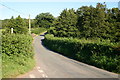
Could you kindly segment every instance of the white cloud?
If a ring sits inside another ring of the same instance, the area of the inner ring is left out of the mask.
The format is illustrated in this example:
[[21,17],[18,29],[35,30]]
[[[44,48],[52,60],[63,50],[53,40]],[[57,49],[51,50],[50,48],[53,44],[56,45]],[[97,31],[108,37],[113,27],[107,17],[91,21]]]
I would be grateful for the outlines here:
[[119,0],[0,0],[3,2],[119,2]]

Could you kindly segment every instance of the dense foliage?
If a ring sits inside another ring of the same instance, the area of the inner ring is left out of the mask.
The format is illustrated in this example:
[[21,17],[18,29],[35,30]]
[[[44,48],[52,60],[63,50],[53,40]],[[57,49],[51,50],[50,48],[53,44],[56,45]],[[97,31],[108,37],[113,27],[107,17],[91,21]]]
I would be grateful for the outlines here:
[[41,33],[47,31],[47,29],[45,28],[32,28],[31,31],[31,33],[34,33],[39,35]]
[[92,38],[93,40],[93,38],[97,39],[95,38],[107,39],[111,40],[113,42],[119,42],[120,40],[120,10],[117,8],[107,9],[106,6],[105,2],[104,4],[103,4],[99,3],[95,6],[97,7],[87,6],[83,6],[77,9],[77,11],[76,11],[72,9],[66,10],[68,9],[63,10],[59,17],[54,22],[53,27],[51,27],[51,29],[47,32],[49,33],[55,35],[53,36],[62,37],[69,37],[86,38]]
[[49,28],[50,28],[52,24],[55,19],[52,15],[53,14],[47,13],[42,13],[38,15],[37,15],[35,19],[36,20],[36,24],[38,27]]
[[62,37],[72,37],[70,36],[75,37],[77,37],[79,34],[76,24],[77,24],[77,14],[76,16],[75,11],[76,10],[72,9],[69,10],[66,9],[64,10],[63,11],[57,19],[57,20],[53,22],[53,27],[51,27],[50,31],[47,32],[54,34],[55,36]]
[[[44,45],[51,49],[69,57],[86,63],[89,64],[108,70],[113,72],[120,73],[120,48],[119,44],[120,38],[120,10],[117,8],[108,9],[107,10],[105,2],[104,4],[99,3],[95,6],[97,7],[89,6],[83,6],[79,8],[75,11],[74,9],[64,9],[61,13],[59,17],[55,18],[49,13],[43,13],[39,14],[34,18],[36,19],[31,19],[31,21],[32,33],[39,34],[42,32],[46,31],[46,29],[50,29],[47,32],[54,35],[46,35],[44,40],[43,41]],[[30,35],[27,35],[28,31],[28,19],[24,19],[19,16],[16,18],[14,18],[2,20],[2,28],[4,28],[0,30],[1,31],[3,32],[2,39],[2,61],[3,77],[12,77],[25,72],[28,71],[33,68],[34,64],[33,53],[32,44],[31,46],[32,39]],[[15,34],[9,34],[11,28],[13,28]],[[67,38],[62,38],[62,37],[66,37]]]
[[11,19],[7,19],[2,21],[2,25],[3,29],[6,29],[6,32],[9,33],[10,33],[12,27],[14,29],[14,33],[27,34],[28,32],[28,28],[27,28],[25,20],[23,19],[19,16],[18,17],[14,19],[13,16]]
[[80,61],[88,64],[96,66],[100,68],[108,70],[113,72],[120,73],[120,50],[117,49],[117,47],[120,47],[120,44],[112,43],[111,44],[109,40],[102,41],[100,40],[91,40],[70,38],[65,38],[55,37],[52,35],[48,35],[50,34],[46,35],[44,41],[43,39],[43,44],[48,48],[52,50],[56,51],[64,55],[69,57]]
[[2,76],[5,77],[14,77],[20,74],[22,74],[32,69],[34,65],[34,61],[33,56],[34,56],[33,52],[32,41],[32,37],[30,35],[18,34],[5,34],[7,35],[2,35]]

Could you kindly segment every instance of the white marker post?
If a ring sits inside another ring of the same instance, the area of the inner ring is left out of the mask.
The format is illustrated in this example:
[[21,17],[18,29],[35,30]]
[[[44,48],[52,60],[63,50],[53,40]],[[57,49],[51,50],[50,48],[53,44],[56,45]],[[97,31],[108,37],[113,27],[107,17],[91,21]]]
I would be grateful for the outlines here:
[[13,28],[11,28],[11,35],[13,32]]

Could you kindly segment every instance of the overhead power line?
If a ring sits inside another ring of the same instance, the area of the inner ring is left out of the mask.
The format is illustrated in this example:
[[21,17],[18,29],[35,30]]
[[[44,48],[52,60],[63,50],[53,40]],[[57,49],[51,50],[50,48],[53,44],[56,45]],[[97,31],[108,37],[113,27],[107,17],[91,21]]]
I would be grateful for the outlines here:
[[[1,5],[15,12],[25,15],[28,15],[26,14],[22,13],[18,11],[7,6],[1,3],[0,2]],[[29,34],[31,34],[31,26],[30,15],[29,16]]]
[[0,2],[1,5],[15,12],[19,13],[23,15],[28,15],[26,14],[25,14],[16,10],[9,7],[1,3]]

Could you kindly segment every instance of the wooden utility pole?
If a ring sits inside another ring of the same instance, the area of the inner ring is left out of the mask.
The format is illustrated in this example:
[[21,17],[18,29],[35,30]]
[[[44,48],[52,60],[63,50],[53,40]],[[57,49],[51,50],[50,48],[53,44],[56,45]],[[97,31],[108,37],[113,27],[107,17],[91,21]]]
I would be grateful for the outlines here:
[[31,34],[31,26],[30,15],[29,16],[29,34]]

